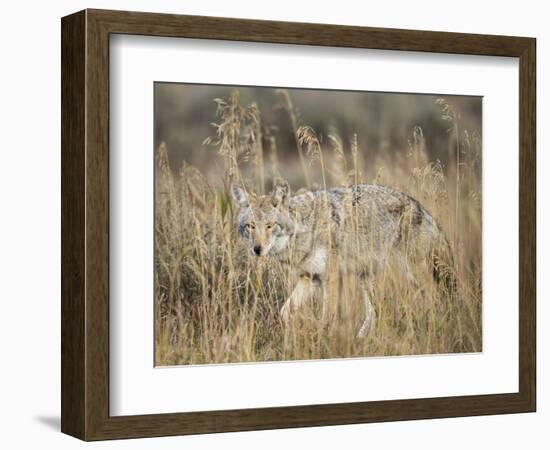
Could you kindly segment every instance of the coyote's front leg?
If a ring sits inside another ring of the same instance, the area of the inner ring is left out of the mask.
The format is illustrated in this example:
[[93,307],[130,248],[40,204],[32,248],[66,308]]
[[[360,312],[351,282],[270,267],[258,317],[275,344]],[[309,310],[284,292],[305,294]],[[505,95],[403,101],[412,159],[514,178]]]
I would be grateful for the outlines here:
[[290,322],[291,315],[294,311],[298,310],[303,304],[312,298],[314,291],[314,282],[311,276],[305,274],[300,276],[298,281],[291,294],[282,307],[280,312],[282,320],[286,323]]
[[289,322],[292,313],[299,308],[306,302],[310,301],[313,297],[315,292],[315,288],[322,285],[322,279],[325,274],[327,253],[324,247],[317,247],[306,256],[299,265],[301,272],[299,279],[290,296],[286,301],[280,311],[281,317],[285,323]]

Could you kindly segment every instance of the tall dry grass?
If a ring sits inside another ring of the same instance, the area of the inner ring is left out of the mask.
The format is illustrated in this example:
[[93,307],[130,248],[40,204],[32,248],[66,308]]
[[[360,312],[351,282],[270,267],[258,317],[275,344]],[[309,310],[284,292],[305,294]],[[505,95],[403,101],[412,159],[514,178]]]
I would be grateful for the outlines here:
[[217,185],[209,185],[205,176],[187,163],[178,169],[170,167],[166,145],[157,148],[155,237],[156,365],[197,364],[468,352],[481,351],[481,138],[460,129],[460,117],[443,98],[436,103],[449,126],[449,147],[455,152],[453,165],[444,168],[438,161],[428,160],[423,132],[419,127],[412,128],[407,152],[371,157],[368,148],[361,147],[360,130],[351,136],[341,136],[334,129],[323,138],[305,124],[300,123],[288,91],[279,91],[283,106],[289,115],[305,186],[324,187],[365,183],[383,184],[402,190],[420,201],[443,226],[453,249],[460,297],[451,297],[437,289],[429,272],[420,268],[415,270],[421,289],[414,289],[395,265],[384,271],[371,288],[376,315],[376,326],[368,337],[358,340],[356,333],[364,317],[364,305],[358,298],[358,288],[353,277],[344,280],[329,270],[326,286],[329,312],[325,317],[318,302],[301,310],[298,318],[285,327],[280,319],[279,310],[294,286],[295,278],[292,268],[272,258],[253,258],[237,234],[234,209],[227,191],[231,182],[238,181],[257,193],[268,192],[273,179],[285,175],[285,163],[278,159],[277,143],[262,120],[256,104],[241,105],[237,91],[227,99],[216,99],[218,119],[214,135],[203,143],[218,149],[211,156],[223,163],[225,178]]

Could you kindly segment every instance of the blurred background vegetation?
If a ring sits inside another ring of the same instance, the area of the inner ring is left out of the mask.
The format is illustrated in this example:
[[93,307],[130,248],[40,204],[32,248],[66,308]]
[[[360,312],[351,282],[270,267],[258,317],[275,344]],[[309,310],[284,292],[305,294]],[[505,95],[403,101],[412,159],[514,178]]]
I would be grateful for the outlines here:
[[[329,145],[328,134],[340,135],[344,147],[349,147],[355,133],[360,156],[367,165],[381,157],[399,160],[409,152],[414,127],[421,127],[429,161],[441,161],[444,171],[455,159],[456,145],[450,125],[436,101],[441,95],[299,89],[287,89],[298,125],[306,124],[316,131],[323,145]],[[216,155],[217,147],[205,144],[205,139],[216,134],[214,123],[218,123],[215,99],[228,99],[234,91],[238,91],[241,105],[256,104],[262,132],[263,147],[268,148],[270,143],[275,143],[279,159],[286,168],[286,173],[281,173],[296,188],[303,186],[291,117],[280,90],[275,88],[169,83],[155,83],[155,149],[164,141],[167,148],[171,167],[177,169],[184,161],[198,168],[212,184],[217,185],[223,176],[223,163]],[[462,130],[468,130],[470,136],[478,136],[481,142],[482,122],[482,98],[473,96],[445,96],[446,100],[454,112]]]

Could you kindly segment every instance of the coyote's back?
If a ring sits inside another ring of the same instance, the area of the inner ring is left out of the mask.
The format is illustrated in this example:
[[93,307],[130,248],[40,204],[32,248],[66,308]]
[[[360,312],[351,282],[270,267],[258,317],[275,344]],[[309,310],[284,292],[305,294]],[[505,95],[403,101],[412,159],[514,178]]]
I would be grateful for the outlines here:
[[[321,239],[323,232],[328,231],[332,241],[331,246],[337,249],[344,260],[353,261],[364,269],[375,269],[385,263],[388,257],[395,253],[405,262],[426,258],[432,265],[434,277],[449,287],[454,287],[452,252],[443,230],[433,216],[416,199],[396,189],[379,185],[362,184],[349,187],[332,188],[326,191],[305,191],[290,198],[290,213],[302,231],[310,230],[320,235],[311,239]],[[305,247],[314,243],[305,238]]]

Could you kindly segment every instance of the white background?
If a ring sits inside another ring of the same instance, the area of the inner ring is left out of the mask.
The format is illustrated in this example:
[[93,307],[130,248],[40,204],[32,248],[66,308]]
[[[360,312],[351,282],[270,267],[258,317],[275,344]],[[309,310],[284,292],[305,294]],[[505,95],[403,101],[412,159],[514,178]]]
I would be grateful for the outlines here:
[[[2,156],[0,171],[2,217],[0,234],[1,268],[0,300],[2,305],[0,333],[3,360],[0,387],[2,433],[0,439],[5,448],[21,448],[38,445],[42,448],[75,448],[85,445],[59,433],[59,360],[60,170],[60,49],[59,17],[85,7],[94,7],[286,20],[533,36],[538,37],[538,149],[550,148],[550,134],[544,126],[550,119],[550,91],[544,79],[550,76],[550,34],[543,2],[529,1],[496,4],[465,1],[455,4],[432,1],[367,3],[341,0],[336,3],[282,1],[272,2],[218,1],[90,1],[12,2],[4,6],[0,20],[2,53],[0,109]],[[541,207],[549,202],[550,180],[541,176],[550,170],[549,152],[539,151],[539,201],[538,224],[539,234],[538,345],[539,413],[531,414],[273,431],[205,436],[150,439],[92,444],[102,448],[277,448],[284,446],[325,448],[369,446],[462,449],[466,447],[547,448],[550,396],[546,384],[549,359],[548,307],[543,301],[550,293],[547,279],[550,245],[544,229],[549,227],[550,214]]]
[[[518,392],[518,269],[511,261],[518,261],[518,213],[510,214],[510,205],[518,202],[518,96],[519,74],[517,58],[504,58],[340,49],[127,36],[111,37],[110,109],[110,180],[111,184],[110,251],[110,410],[112,415],[127,415],[361,401]],[[153,259],[153,84],[155,80],[255,85],[330,88],[427,93],[483,95],[483,228],[483,353],[376,358],[191,367],[153,368],[154,308]],[[508,242],[507,259],[502,258],[502,244]],[[216,67],[233,67],[231,73],[221,72]],[[231,380],[231,389],[219,380]],[[208,386],[208,395],[201,389],[196,386]]]

